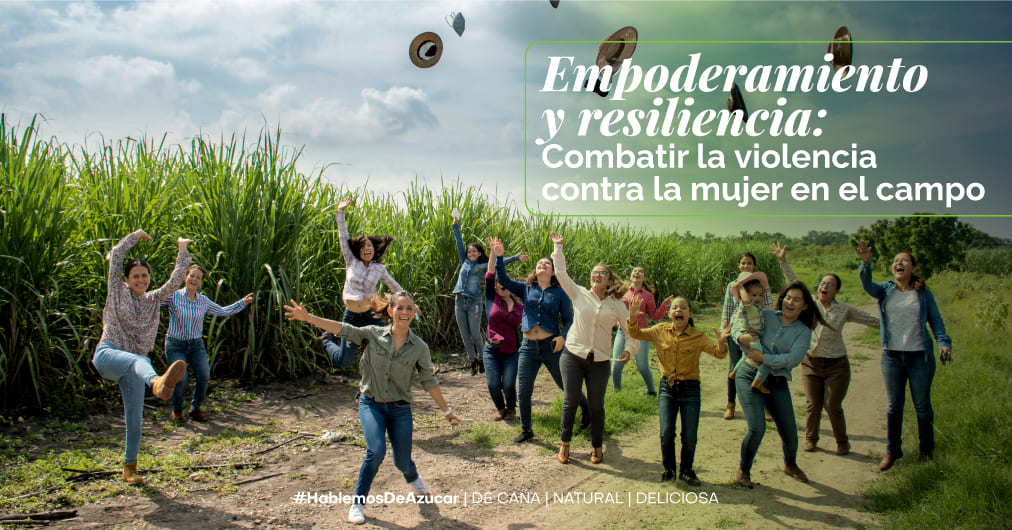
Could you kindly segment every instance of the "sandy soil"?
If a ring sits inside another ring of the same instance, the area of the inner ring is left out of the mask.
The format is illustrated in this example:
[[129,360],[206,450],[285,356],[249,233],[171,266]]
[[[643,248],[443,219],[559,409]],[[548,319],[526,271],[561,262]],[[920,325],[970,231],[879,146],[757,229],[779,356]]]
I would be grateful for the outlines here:
[[[740,412],[733,421],[722,420],[727,363],[704,356],[701,366],[703,401],[695,468],[704,485],[693,488],[681,482],[660,484],[660,454],[656,421],[606,442],[605,463],[591,465],[588,450],[577,449],[569,466],[555,462],[556,433],[544,432],[532,443],[483,449],[457,441],[466,427],[450,427],[443,422],[428,395],[416,389],[414,460],[431,493],[457,497],[430,504],[388,502],[366,506],[367,528],[506,528],[665,527],[708,528],[759,527],[838,528],[877,524],[873,516],[862,509],[867,501],[858,493],[863,484],[879,475],[876,465],[885,444],[884,390],[878,363],[880,351],[861,346],[852,339],[863,327],[851,324],[845,328],[850,355],[871,358],[852,362],[853,378],[845,404],[852,447],[851,455],[837,457],[828,419],[823,419],[821,448],[810,454],[799,450],[798,462],[812,481],[804,485],[783,474],[779,437],[771,423],[753,466],[754,490],[743,489],[733,481],[746,424]],[[351,496],[365,448],[347,442],[323,446],[291,445],[269,452],[251,478],[281,473],[272,478],[238,486],[234,494],[203,490],[199,483],[187,484],[188,491],[161,491],[153,495],[133,493],[78,507],[79,518],[52,525],[59,528],[145,527],[150,528],[345,528],[348,504],[296,503],[302,492]],[[158,444],[172,444],[195,432],[214,433],[231,426],[279,421],[294,429],[310,431],[339,430],[359,437],[353,389],[340,376],[328,376],[322,392],[314,395],[288,384],[257,389],[258,398],[204,424],[187,423]],[[453,409],[488,423],[494,414],[483,379],[460,371],[438,375]],[[411,490],[393,466],[389,452],[372,488],[373,494],[405,495]],[[549,402],[561,392],[543,371],[535,395],[535,408]],[[803,418],[804,398],[800,380],[792,382],[792,395],[800,424]],[[146,418],[145,437],[158,427]]]

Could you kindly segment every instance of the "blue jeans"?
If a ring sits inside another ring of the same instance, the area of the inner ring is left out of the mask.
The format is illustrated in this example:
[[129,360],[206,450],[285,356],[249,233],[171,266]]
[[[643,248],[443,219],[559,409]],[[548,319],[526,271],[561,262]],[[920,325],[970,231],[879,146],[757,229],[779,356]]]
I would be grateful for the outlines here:
[[388,434],[396,468],[401,471],[405,479],[409,483],[417,479],[418,475],[414,462],[411,458],[412,440],[412,418],[411,405],[408,401],[376,402],[363,393],[359,398],[359,413],[361,425],[367,446],[366,457],[361,466],[355,491],[354,504],[364,505],[374,479],[385,456],[386,448],[386,439]]
[[[696,380],[676,381],[674,387],[669,386],[667,377],[662,377],[659,387],[658,401],[662,462],[664,469],[673,473],[680,471],[692,471],[696,446],[701,406],[701,398],[700,381]],[[676,422],[679,411],[681,415],[681,467],[676,469],[675,442]]]
[[[727,340],[728,346],[729,369],[728,374],[733,371],[741,358],[743,354],[738,344],[732,339],[729,336]],[[736,390],[735,381],[732,379],[728,379],[727,384],[727,402],[733,404],[736,400]]]
[[[518,396],[521,424],[522,430],[532,431],[531,404],[535,381],[542,365],[546,367],[559,388],[563,390],[563,383],[559,363],[560,355],[564,349],[557,352],[552,352],[552,337],[540,340],[530,340],[524,337],[518,352]],[[580,405],[582,417],[590,418],[586,396],[581,396]]]
[[788,382],[784,376],[770,376],[765,384],[770,393],[763,393],[751,387],[757,370],[747,363],[739,368],[734,379],[738,397],[748,425],[748,430],[741,445],[740,468],[746,472],[750,472],[754,458],[764,436],[766,428],[764,409],[769,410],[782,441],[782,449],[785,467],[796,465],[798,441],[797,428]]
[[[339,345],[333,341],[327,340],[322,341],[324,349],[332,360],[333,364],[340,368],[348,368],[354,363],[357,345],[346,338],[342,338]],[[384,320],[371,311],[372,310],[360,313],[345,310],[343,317],[342,323],[358,327],[373,325],[381,326],[385,324]]]
[[497,410],[508,409],[515,409],[517,402],[517,393],[516,389],[519,353],[503,355],[499,353],[498,347],[486,343],[483,354],[486,379],[489,392]]
[[[618,360],[625,349],[626,336],[620,327],[616,333],[613,347],[611,369],[611,373],[614,387],[616,391],[621,390],[622,373],[625,366]],[[635,360],[637,369],[644,381],[649,394],[654,394],[656,393],[649,361],[649,349],[650,343],[647,341],[640,341],[640,345],[638,350],[635,354]]]
[[457,293],[455,300],[455,316],[469,361],[479,360],[484,347],[484,335],[481,329],[481,316],[483,308],[483,301]]
[[148,357],[116,349],[114,345],[106,341],[98,343],[92,362],[102,377],[117,382],[120,388],[123,402],[126,431],[126,445],[123,463],[128,464],[137,462],[140,443],[143,414],[143,405],[146,389],[157,374],[154,370]]
[[[207,394],[210,372],[208,357],[204,343],[202,339],[191,339],[183,340],[166,337],[165,350],[168,364],[170,365],[177,360],[184,360],[188,367],[193,367],[196,381],[193,396],[190,407],[191,412],[199,410]],[[188,384],[188,370],[174,389],[172,400],[173,412],[182,413],[184,394]]]
[[933,410],[930,399],[931,386],[936,367],[934,357],[922,351],[914,352],[907,352],[884,350],[881,360],[881,366],[888,400],[887,417],[887,452],[897,458],[903,456],[901,440],[906,384],[909,380],[910,393],[917,417],[920,454],[931,455],[934,448],[933,423]]

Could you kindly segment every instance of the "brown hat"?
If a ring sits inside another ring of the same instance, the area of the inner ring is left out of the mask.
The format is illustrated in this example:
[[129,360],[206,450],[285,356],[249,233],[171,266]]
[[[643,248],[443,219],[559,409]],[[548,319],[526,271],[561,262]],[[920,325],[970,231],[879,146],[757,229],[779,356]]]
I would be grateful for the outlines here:
[[852,56],[853,52],[852,37],[847,26],[841,26],[835,33],[833,41],[828,45],[827,52],[833,54],[832,63],[835,72],[841,68],[852,64]]
[[620,29],[611,35],[605,38],[599,45],[599,51],[596,62],[598,67],[611,66],[613,71],[618,69],[624,60],[631,57],[635,49],[638,36],[637,30],[630,26],[628,26]]
[[413,64],[420,68],[428,68],[433,66],[440,60],[443,49],[443,44],[440,37],[436,33],[430,32],[425,32],[416,36],[411,43],[409,49],[409,57]]
[[757,271],[755,272],[746,272],[744,271],[739,274],[734,283],[732,291],[732,296],[737,299],[741,299],[739,292],[742,285],[754,280],[758,280],[764,289],[768,289],[769,287],[767,276],[762,272]]
[[747,122],[749,115],[748,110],[742,95],[740,89],[735,82],[732,86],[727,102],[727,107],[729,111],[733,112],[736,110],[741,110],[743,114],[742,119],[743,122]]

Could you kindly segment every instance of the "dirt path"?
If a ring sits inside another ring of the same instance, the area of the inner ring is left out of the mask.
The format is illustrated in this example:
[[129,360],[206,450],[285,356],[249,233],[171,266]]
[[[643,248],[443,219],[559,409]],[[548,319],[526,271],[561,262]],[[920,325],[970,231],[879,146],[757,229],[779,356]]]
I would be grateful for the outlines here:
[[[368,505],[366,528],[434,528],[637,527],[773,527],[833,528],[875,524],[873,517],[860,509],[864,501],[857,493],[863,483],[877,476],[876,464],[884,446],[884,390],[879,369],[879,351],[858,345],[853,339],[863,327],[849,324],[844,330],[852,360],[853,377],[845,408],[853,448],[850,456],[837,457],[828,421],[823,419],[822,450],[811,453],[799,452],[799,464],[812,481],[804,485],[783,474],[779,435],[770,427],[752,467],[756,489],[746,490],[733,483],[745,422],[740,412],[733,421],[722,420],[727,363],[704,356],[701,366],[703,401],[695,468],[704,484],[699,488],[659,483],[660,455],[656,422],[607,442],[605,463],[593,466],[586,451],[576,451],[570,466],[555,462],[556,437],[520,445],[510,444],[487,450],[462,442],[462,431],[442,424],[432,400],[416,391],[414,460],[431,493],[457,496],[429,505],[388,502]],[[137,492],[78,507],[80,518],[53,525],[58,527],[239,528],[346,528],[347,503],[296,503],[302,493],[351,495],[365,449],[351,442],[319,447],[289,445],[269,453],[255,476],[278,475],[268,479],[238,486],[233,493],[222,494],[196,482],[178,490]],[[274,421],[299,430],[339,430],[359,435],[353,389],[338,377],[330,376],[321,393],[307,396],[305,390],[277,384],[258,392],[260,398],[204,425],[190,423],[157,442],[147,437],[159,427],[146,419],[144,443],[170,445],[195,432],[215,433],[229,427]],[[491,421],[492,413],[483,378],[459,372],[439,375],[444,391],[457,411],[469,411],[479,422]],[[371,490],[375,494],[404,495],[410,490],[392,464],[389,452]],[[552,401],[560,392],[543,372],[535,392],[535,408]],[[804,397],[799,380],[792,382],[792,395],[799,420],[803,417]]]

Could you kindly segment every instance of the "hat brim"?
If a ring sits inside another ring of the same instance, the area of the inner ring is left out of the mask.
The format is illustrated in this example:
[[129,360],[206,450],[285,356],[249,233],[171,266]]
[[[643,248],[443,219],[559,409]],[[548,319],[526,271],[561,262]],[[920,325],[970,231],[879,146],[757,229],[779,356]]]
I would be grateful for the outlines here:
[[852,64],[853,58],[853,47],[852,36],[849,30],[846,26],[842,26],[835,32],[833,40],[827,47],[827,53],[833,54],[832,64],[835,71]]
[[439,35],[433,32],[423,32],[416,36],[412,41],[409,47],[409,58],[414,65],[420,68],[429,68],[435,65],[440,60],[443,50],[443,44]]
[[613,71],[619,67],[624,60],[630,58],[633,54],[635,50],[638,37],[638,32],[634,27],[628,26],[620,29],[611,35],[605,38],[600,44],[596,63],[599,68],[607,66],[611,66]]
[[736,110],[741,110],[743,114],[742,121],[747,122],[749,115],[743,96],[737,84],[736,83],[732,86],[728,100],[728,110],[732,112]]

